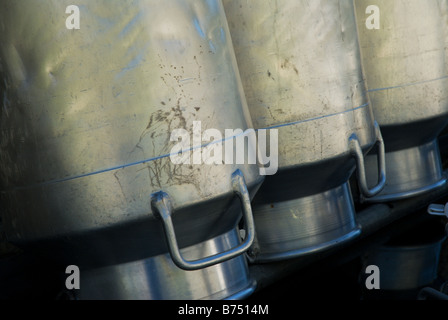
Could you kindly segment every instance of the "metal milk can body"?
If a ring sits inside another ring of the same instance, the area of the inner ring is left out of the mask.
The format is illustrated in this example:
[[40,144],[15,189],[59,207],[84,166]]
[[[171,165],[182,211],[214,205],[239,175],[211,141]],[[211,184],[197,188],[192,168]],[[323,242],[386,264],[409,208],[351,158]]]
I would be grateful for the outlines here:
[[[368,200],[373,201],[389,201],[417,195],[431,190],[445,184],[446,180],[442,173],[442,168],[437,140],[438,135],[448,123],[448,78],[446,45],[448,25],[447,2],[435,0],[429,1],[375,1],[375,10],[379,13],[377,29],[366,26],[369,15],[365,10],[372,4],[368,1],[359,0],[355,2],[363,68],[374,115],[381,127],[386,147],[387,182],[382,192]],[[374,156],[368,156],[366,162],[368,183],[372,183],[373,178],[376,174],[376,161]]]
[[[356,166],[355,158],[363,165],[363,156],[376,142],[381,140],[379,129],[375,125],[367,97],[362,72],[353,5],[351,1],[265,1],[239,2],[223,0],[245,93],[254,126],[257,130],[268,129],[278,129],[278,171],[275,175],[267,176],[253,203],[258,245],[255,259],[259,262],[288,258],[329,248],[353,238],[359,234],[348,181]],[[383,175],[378,186],[366,191],[376,193],[384,181]]]
[[[241,164],[192,163],[192,152],[199,152],[200,161],[206,149],[203,139],[195,144],[194,129],[202,130],[246,129],[252,127],[239,76],[222,5],[219,1],[129,1],[78,1],[79,29],[70,27],[76,14],[70,1],[3,1],[0,5],[1,35],[0,62],[2,106],[0,113],[1,129],[0,169],[2,189],[2,216],[8,238],[12,242],[44,251],[61,263],[79,265],[88,280],[108,285],[102,296],[87,290],[80,295],[87,298],[127,297],[132,299],[143,297],[158,299],[224,298],[252,288],[244,255],[253,240],[253,231],[242,242],[237,228],[242,212],[247,225],[251,217],[249,201],[262,180],[257,165]],[[175,163],[171,158],[178,153],[172,151],[179,138],[172,139],[171,134],[179,128],[191,139],[182,154],[190,157],[189,162]],[[165,265],[163,274],[150,267],[134,273],[129,265]],[[211,289],[203,283],[225,279]],[[117,283],[127,283],[123,294]],[[139,289],[132,289],[138,283]]]

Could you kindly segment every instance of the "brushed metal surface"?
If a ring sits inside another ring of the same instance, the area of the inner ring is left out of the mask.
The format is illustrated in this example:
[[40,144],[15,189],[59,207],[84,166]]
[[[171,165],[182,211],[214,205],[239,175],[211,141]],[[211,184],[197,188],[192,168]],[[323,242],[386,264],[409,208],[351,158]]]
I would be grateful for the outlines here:
[[361,231],[354,218],[353,213],[355,212],[348,182],[339,187],[319,194],[287,201],[258,206],[256,220],[257,235],[259,251],[256,255],[257,262],[266,262],[284,259],[301,255],[310,254],[337,246],[351,240],[359,235]]
[[[383,245],[375,247],[368,251],[363,258],[363,263],[364,267],[371,264],[378,266],[380,273],[380,289],[385,290],[403,290],[416,289],[426,285],[431,285],[433,281],[437,278],[440,255],[442,245],[446,239],[446,233],[444,225],[434,220],[429,220],[401,236]],[[418,236],[414,233],[418,232]]]
[[[350,209],[342,214],[351,220],[349,228],[340,220],[341,233],[335,232],[332,239],[323,234],[328,230],[322,222],[326,220],[330,221],[344,210],[333,212],[332,207],[353,208],[351,196],[342,196],[341,202],[325,203],[311,207],[304,205],[308,198],[316,197],[321,200],[335,201],[336,197],[326,197],[322,195],[327,191],[343,187],[357,166],[350,150],[349,138],[355,133],[365,154],[375,143],[374,119],[368,100],[362,71],[353,1],[239,1],[223,0],[240,73],[254,127],[258,129],[271,128],[278,130],[279,171],[273,176],[268,176],[254,199],[254,216],[259,244],[267,248],[273,234],[286,237],[275,244],[277,252],[270,252],[274,256],[290,257],[306,253],[307,248],[325,247],[322,243],[335,242],[344,234],[356,233],[355,211]],[[310,239],[296,242],[294,247],[288,243],[286,234],[292,233],[296,238],[301,236],[301,227],[293,219],[288,223],[288,210],[309,223],[318,225]],[[264,208],[268,208],[271,219],[265,224]],[[281,210],[284,205],[287,209]]]
[[[431,190],[445,183],[442,172],[436,139],[438,135],[448,123],[448,72],[446,44],[448,32],[448,1],[441,0],[420,1],[416,0],[404,1],[374,1],[380,12],[380,29],[369,30],[364,24],[369,14],[365,13],[367,6],[374,3],[366,0],[356,0],[355,2],[361,53],[366,81],[374,115],[381,127],[386,147],[386,157],[388,181],[382,192],[366,201],[384,201],[407,197]],[[366,169],[373,172],[369,175],[375,176],[375,160],[368,160],[373,164]],[[405,176],[410,172],[418,172],[419,177],[409,179]]]
[[162,190],[171,196],[175,212],[173,221],[181,248],[198,244],[233,230],[241,218],[239,202],[233,193],[231,175],[237,169],[241,170],[252,196],[262,181],[257,165],[243,164],[174,164],[170,158],[171,149],[179,141],[170,141],[170,135],[174,129],[184,129],[192,135],[194,121],[201,121],[202,131],[211,128],[221,131],[239,128],[243,130],[252,127],[239,76],[224,12],[220,1],[104,1],[78,1],[81,22],[79,30],[67,30],[65,23],[68,16],[65,11],[72,1],[19,1],[0,1],[0,90],[2,105],[0,109],[0,173],[2,216],[6,233],[11,242],[39,249],[61,262],[91,268],[113,265],[155,257],[168,252],[161,223],[151,213],[150,194]]
[[[191,271],[186,271],[179,268],[174,264],[168,253],[158,256],[132,262],[90,270],[82,271],[80,288],[76,298],[82,300],[102,300],[106,299],[121,300],[160,300],[223,299],[235,297],[240,299],[248,296],[255,288],[256,284],[254,280],[250,278],[249,271],[245,257],[240,256],[219,264],[199,270]],[[182,253],[190,259],[196,259],[224,251],[239,243],[239,235],[236,229],[232,231],[196,245],[182,249]]]
[[[368,102],[362,72],[352,3],[348,1],[313,1],[275,1],[239,2],[224,0],[224,4],[242,80],[253,123],[255,128],[277,128],[279,132],[279,169],[301,166],[343,156],[349,157],[349,148],[347,142],[352,133],[358,134],[362,147],[371,146],[374,137],[373,118]],[[339,185],[342,179],[332,182]]]

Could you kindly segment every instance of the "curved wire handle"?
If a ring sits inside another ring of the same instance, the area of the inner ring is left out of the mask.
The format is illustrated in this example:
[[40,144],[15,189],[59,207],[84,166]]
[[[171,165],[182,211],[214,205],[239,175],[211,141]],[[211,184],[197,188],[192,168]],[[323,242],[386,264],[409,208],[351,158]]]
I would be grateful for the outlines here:
[[151,206],[155,215],[162,220],[164,230],[169,249],[170,254],[174,263],[180,268],[186,270],[195,270],[205,268],[225,261],[235,257],[247,251],[254,241],[255,233],[255,227],[252,212],[249,193],[246,186],[242,172],[238,168],[232,175],[232,185],[234,193],[239,197],[247,229],[245,240],[237,246],[224,252],[212,255],[207,257],[192,261],[185,260],[181,254],[178,245],[174,228],[171,217],[173,212],[173,208],[171,199],[169,195],[162,191],[151,194]]
[[358,183],[360,187],[361,191],[364,196],[368,198],[372,197],[381,192],[385,185],[386,181],[386,171],[385,150],[384,141],[382,137],[380,129],[378,124],[375,120],[374,127],[375,127],[376,143],[379,149],[378,156],[378,172],[379,176],[377,185],[369,189],[367,184],[366,177],[364,160],[364,156],[358,139],[355,133],[349,139],[351,153],[355,156],[357,164],[357,173]]

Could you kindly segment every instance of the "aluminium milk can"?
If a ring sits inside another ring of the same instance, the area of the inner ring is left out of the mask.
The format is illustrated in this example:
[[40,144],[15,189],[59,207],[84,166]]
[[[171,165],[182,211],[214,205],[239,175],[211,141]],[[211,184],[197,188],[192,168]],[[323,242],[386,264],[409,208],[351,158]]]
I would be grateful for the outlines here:
[[[384,184],[384,147],[379,128],[375,123],[367,97],[360,58],[353,1],[274,1],[268,0],[244,2],[224,0],[224,5],[246,97],[254,126],[258,131],[278,129],[278,171],[275,175],[267,176],[253,203],[257,240],[251,251],[252,258],[256,263],[295,257],[334,247],[356,237],[360,232],[357,224],[348,180],[358,164],[358,172],[365,196],[371,196],[379,192]],[[376,143],[378,147],[381,167],[377,185],[366,188],[363,157]]]
[[[355,0],[362,60],[369,94],[375,118],[381,126],[386,148],[387,181],[385,187],[378,195],[366,200],[371,201],[390,201],[414,196],[437,188],[445,184],[446,180],[443,174],[437,138],[448,122],[448,85],[447,54],[446,50],[448,23],[447,2],[437,0],[421,1],[417,0],[373,1]],[[373,155],[366,158],[367,182],[374,185],[377,173],[376,157]],[[376,5],[371,11],[365,10],[371,5]]]
[[[2,216],[8,240],[21,246],[44,252],[63,265],[78,265],[81,270],[81,298],[90,299],[128,298],[185,299],[242,297],[253,291],[254,283],[249,276],[244,253],[253,242],[254,234],[250,200],[262,180],[257,164],[192,163],[192,152],[206,152],[203,136],[195,144],[195,130],[245,129],[252,127],[241,84],[221,1],[77,1],[75,7],[71,1],[1,1],[0,8],[1,138],[0,166]],[[171,160],[181,151],[174,148],[180,138],[191,143],[182,144],[182,163]],[[237,226],[242,216],[246,226],[246,237],[241,240]],[[184,136],[171,136],[180,129]]]

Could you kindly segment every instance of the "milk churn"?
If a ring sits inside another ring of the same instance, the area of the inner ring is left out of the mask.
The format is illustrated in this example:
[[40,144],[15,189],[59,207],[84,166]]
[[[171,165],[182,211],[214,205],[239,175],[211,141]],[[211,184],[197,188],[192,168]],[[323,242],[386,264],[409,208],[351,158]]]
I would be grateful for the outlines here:
[[[385,182],[384,161],[384,147],[379,127],[375,122],[368,102],[362,71],[356,27],[354,8],[352,1],[274,1],[268,0],[244,2],[223,0],[240,73],[254,127],[259,130],[278,130],[278,173],[268,176],[254,199],[253,204],[257,243],[251,251],[254,261],[263,262],[294,257],[333,247],[356,237],[360,232],[357,224],[348,180],[358,164],[358,176],[365,196],[372,196],[380,191]],[[381,166],[377,185],[367,188],[363,166],[364,156],[376,143]]]
[[[448,123],[448,81],[446,44],[448,25],[447,2],[440,0],[421,1],[417,0],[373,1],[356,0],[355,5],[363,66],[369,94],[375,118],[381,126],[386,148],[387,181],[385,187],[378,195],[366,200],[373,201],[389,201],[417,195],[431,190],[445,184],[446,180],[442,172],[437,136]],[[366,160],[367,180],[369,184],[375,184],[376,168],[376,157],[368,156]]]
[[[45,253],[62,264],[79,266],[81,273],[80,297],[88,299],[118,298],[184,299],[244,297],[254,289],[254,282],[250,279],[244,253],[254,241],[254,228],[250,200],[262,181],[257,164],[210,162],[208,142],[221,147],[219,134],[230,128],[245,130],[252,127],[237,68],[223,7],[220,1],[105,1],[59,1],[4,1],[0,3],[1,142],[0,161],[2,217],[8,240],[20,246]],[[245,226],[245,238],[241,237],[237,226],[242,218]],[[214,139],[206,133],[213,129]]]

